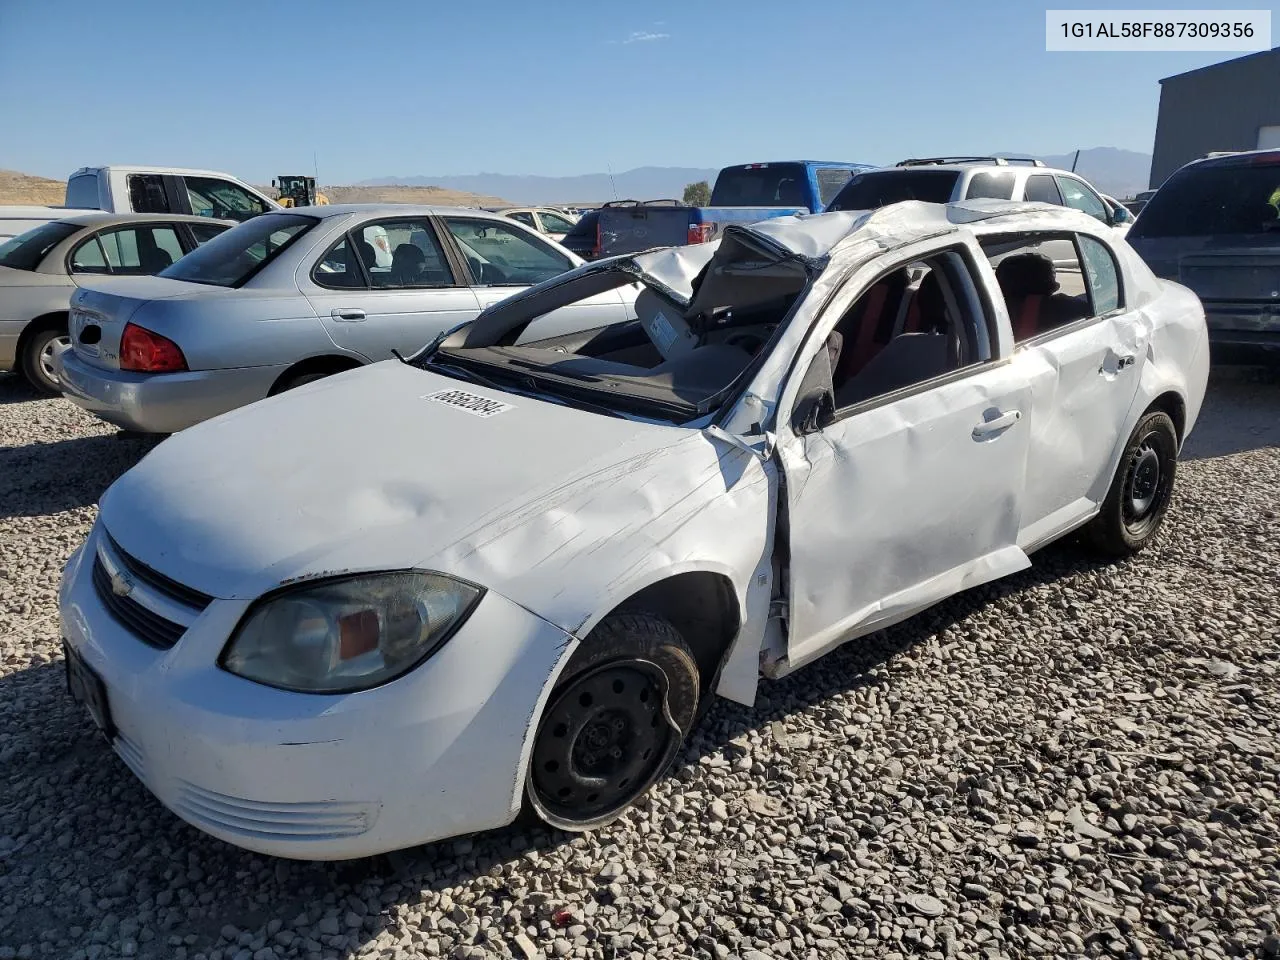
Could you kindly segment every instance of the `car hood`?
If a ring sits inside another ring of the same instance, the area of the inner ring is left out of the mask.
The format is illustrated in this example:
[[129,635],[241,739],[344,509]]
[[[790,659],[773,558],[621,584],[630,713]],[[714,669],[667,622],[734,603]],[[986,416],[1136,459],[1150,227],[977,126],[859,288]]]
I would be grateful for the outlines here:
[[[572,577],[565,569],[616,537],[625,540],[656,517],[681,523],[681,505],[696,508],[688,493],[719,472],[719,458],[735,453],[733,446],[692,429],[634,422],[467,384],[389,360],[332,377],[199,424],[164,441],[108,489],[101,502],[101,522],[125,551],[165,575],[214,597],[252,599],[288,581],[352,572],[425,567],[466,577],[528,606],[535,605],[547,578]],[[622,550],[609,562],[634,563]],[[542,586],[529,578],[536,569]]]

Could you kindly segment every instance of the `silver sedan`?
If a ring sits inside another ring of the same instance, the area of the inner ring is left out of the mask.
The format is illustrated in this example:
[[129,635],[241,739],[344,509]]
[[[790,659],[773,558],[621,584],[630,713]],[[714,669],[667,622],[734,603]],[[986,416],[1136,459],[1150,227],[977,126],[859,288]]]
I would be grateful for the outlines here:
[[[357,366],[419,351],[440,333],[472,319],[486,306],[582,264],[581,260],[553,242],[507,218],[476,210],[387,204],[322,206],[269,213],[235,227],[157,276],[104,281],[78,291],[71,304],[71,347],[55,360],[64,396],[106,421],[139,432],[170,433],[284,390]],[[529,340],[603,327],[634,318],[634,287],[608,290],[547,315],[529,328]]]
[[230,222],[194,216],[68,212],[68,216],[41,224],[0,244],[0,371],[19,370],[38,391],[56,395],[60,391],[52,361],[58,348],[67,343],[68,302],[80,283],[102,275],[138,276],[158,273],[205,241],[233,226]]

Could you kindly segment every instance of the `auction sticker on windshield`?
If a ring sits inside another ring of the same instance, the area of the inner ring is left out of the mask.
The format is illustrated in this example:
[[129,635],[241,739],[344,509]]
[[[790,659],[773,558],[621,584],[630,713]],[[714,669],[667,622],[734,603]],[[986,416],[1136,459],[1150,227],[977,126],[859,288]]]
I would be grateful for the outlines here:
[[422,396],[422,398],[451,406],[480,417],[489,417],[512,409],[513,405],[458,389],[446,389]]

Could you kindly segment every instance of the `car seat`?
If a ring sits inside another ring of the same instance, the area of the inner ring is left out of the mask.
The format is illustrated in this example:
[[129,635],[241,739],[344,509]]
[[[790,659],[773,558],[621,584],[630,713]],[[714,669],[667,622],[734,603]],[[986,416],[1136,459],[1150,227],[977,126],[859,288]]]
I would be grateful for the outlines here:
[[172,255],[158,246],[150,229],[140,229],[136,231],[140,270],[145,274],[154,275],[172,265],[174,261]]
[[996,269],[996,276],[1006,303],[1016,343],[1055,327],[1090,315],[1089,307],[1076,298],[1060,294],[1053,262],[1043,254],[1028,252],[1006,257]]
[[400,286],[421,284],[424,280],[425,256],[420,248],[411,243],[402,243],[394,249],[390,274],[391,284]]

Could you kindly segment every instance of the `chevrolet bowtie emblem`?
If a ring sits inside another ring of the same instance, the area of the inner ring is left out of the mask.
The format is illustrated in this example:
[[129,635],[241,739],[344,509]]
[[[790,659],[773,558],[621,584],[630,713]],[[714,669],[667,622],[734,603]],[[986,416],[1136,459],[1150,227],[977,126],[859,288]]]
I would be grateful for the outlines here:
[[110,574],[111,589],[114,595],[121,597],[127,597],[133,590],[135,585],[133,580],[121,571],[115,571]]

